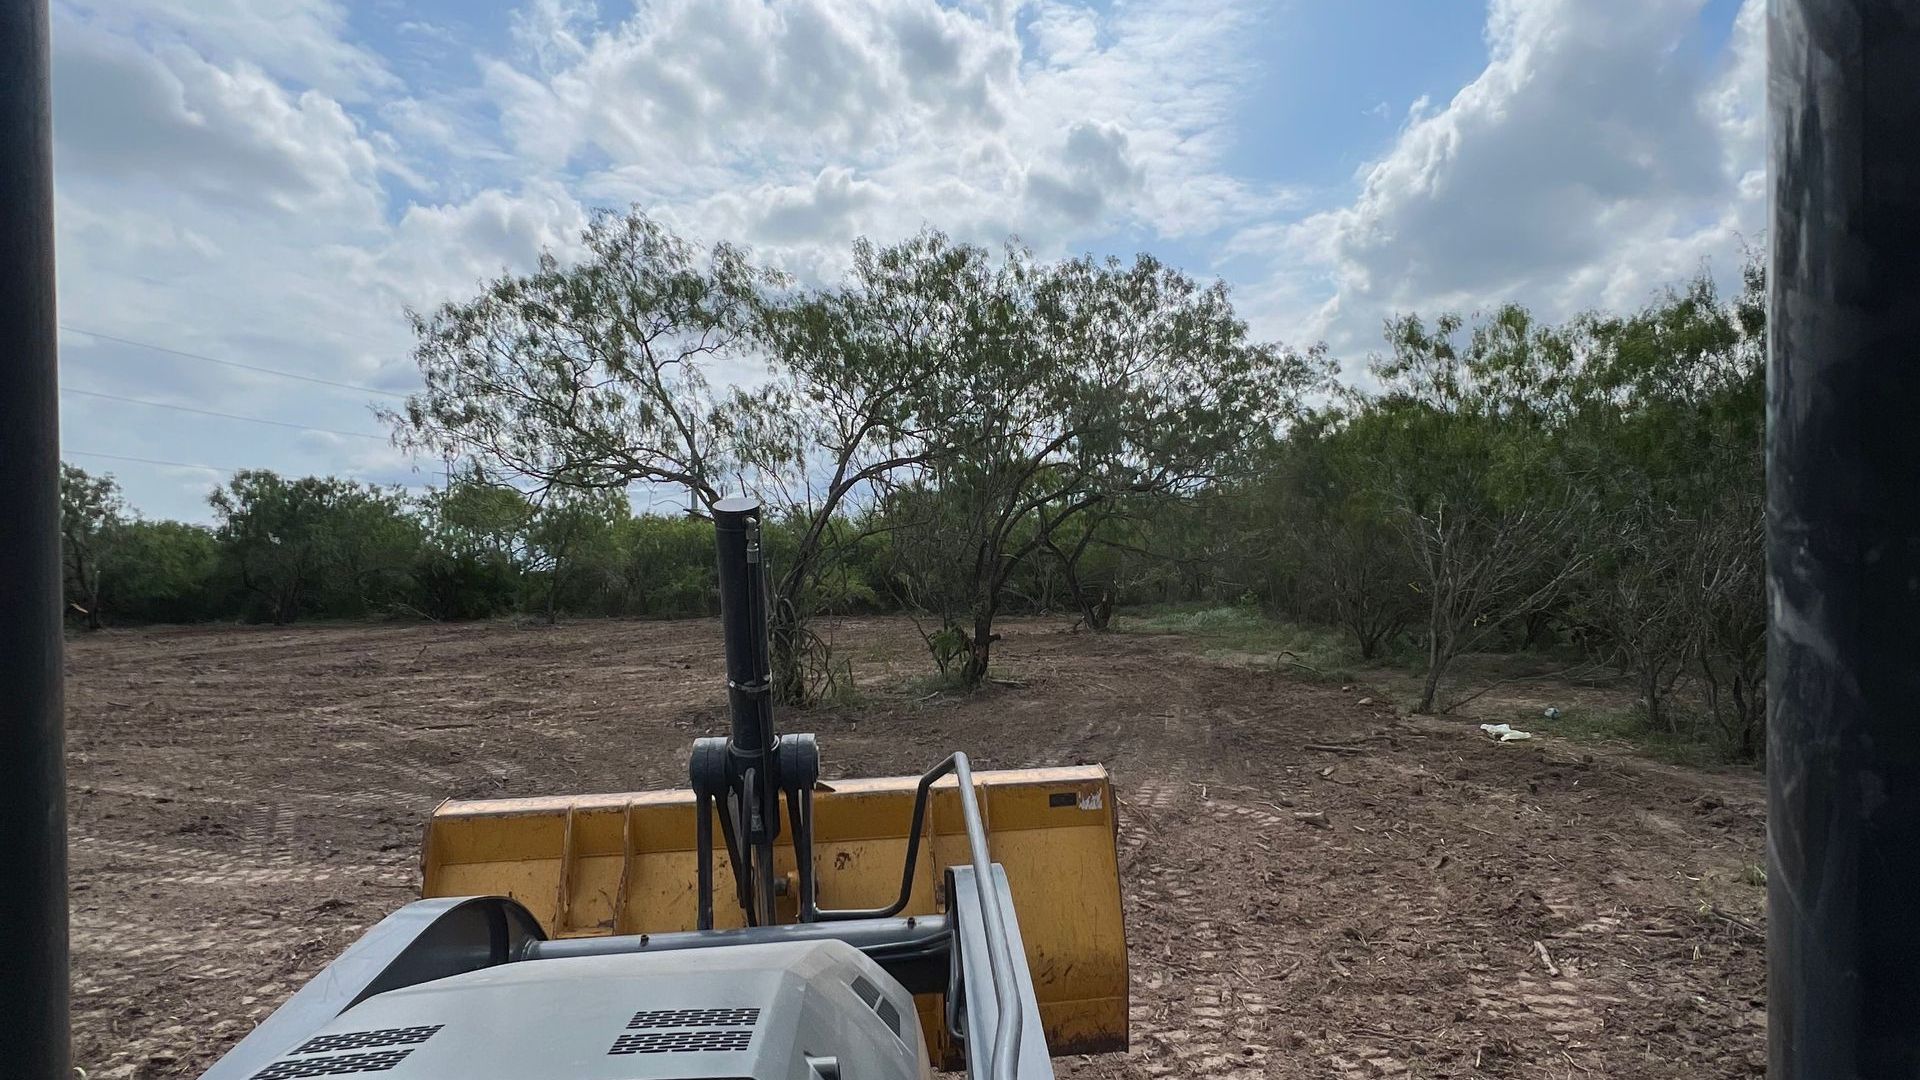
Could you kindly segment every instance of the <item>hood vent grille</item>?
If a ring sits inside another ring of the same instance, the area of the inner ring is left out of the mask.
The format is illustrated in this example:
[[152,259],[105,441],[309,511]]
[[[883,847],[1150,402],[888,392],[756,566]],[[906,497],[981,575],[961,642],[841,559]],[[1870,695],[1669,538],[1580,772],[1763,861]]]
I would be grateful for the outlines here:
[[874,1009],[880,1018],[899,1039],[901,1036],[901,1015],[897,1007],[889,1000],[882,999]]
[[895,1035],[899,1039],[904,1043],[901,1025],[901,1013],[891,1000],[883,997],[879,988],[863,976],[856,976],[851,982],[851,987],[858,997],[873,1010]]
[[760,1014],[757,1007],[663,1010],[644,1010],[634,1014],[626,1026],[635,1033],[620,1036],[608,1052],[612,1055],[700,1052],[734,1052],[747,1050]]
[[360,1032],[323,1035],[312,1038],[291,1053],[308,1054],[332,1051],[368,1049],[387,1046],[413,1045],[425,1042],[445,1025],[431,1025]]
[[698,1052],[730,1052],[746,1050],[751,1043],[752,1029],[703,1029],[705,1030],[651,1031],[620,1036],[608,1053],[614,1055]]
[[665,1028],[746,1027],[756,1025],[760,1010],[756,1007],[743,1008],[720,1008],[640,1011],[625,1026],[630,1030]]
[[251,1080],[295,1080],[323,1076],[387,1071],[393,1068],[410,1054],[412,1050],[389,1050],[367,1053],[305,1058],[279,1061],[256,1074]]

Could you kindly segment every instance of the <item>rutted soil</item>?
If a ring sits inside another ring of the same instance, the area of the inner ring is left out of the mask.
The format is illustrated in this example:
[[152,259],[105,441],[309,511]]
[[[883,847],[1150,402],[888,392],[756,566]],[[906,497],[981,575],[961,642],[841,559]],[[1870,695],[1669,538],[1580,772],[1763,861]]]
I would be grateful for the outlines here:
[[[1047,620],[1012,621],[999,648],[1001,684],[965,700],[898,689],[925,665],[918,640],[904,621],[841,622],[867,701],[790,718],[786,728],[820,733],[829,777],[917,772],[949,749],[967,749],[982,768],[1102,761],[1113,771],[1122,808],[1121,854],[1134,986],[1130,1054],[1056,1062],[1063,1076],[1735,1077],[1764,1073],[1764,891],[1743,879],[1761,857],[1763,792],[1757,776],[1693,772],[1542,739],[1496,746],[1467,722],[1403,718],[1365,692],[1207,662],[1176,636],[1088,635]],[[644,789],[682,784],[690,739],[723,729],[717,623],[582,622],[550,629],[494,624],[118,630],[73,639],[68,650],[76,1063],[92,1078],[194,1076],[374,921],[414,895],[420,823],[440,798]]]

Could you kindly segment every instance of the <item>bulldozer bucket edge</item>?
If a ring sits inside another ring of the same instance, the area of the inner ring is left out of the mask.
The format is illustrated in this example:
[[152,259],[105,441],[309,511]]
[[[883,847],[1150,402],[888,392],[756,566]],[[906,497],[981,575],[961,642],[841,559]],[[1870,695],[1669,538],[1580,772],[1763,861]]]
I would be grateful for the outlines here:
[[[698,925],[694,795],[689,789],[656,792],[444,802],[427,825],[422,861],[424,898],[502,894],[524,905],[551,938],[572,938],[694,930]],[[994,862],[1002,864],[1009,883],[1051,1055],[1100,1053],[1127,1047],[1128,975],[1116,847],[1116,818],[1109,777],[1101,766],[979,772],[973,775]],[[917,776],[823,782],[813,796],[815,878],[822,908],[866,908],[890,904],[900,891]],[[945,911],[945,870],[970,860],[957,788],[950,777],[934,784],[906,916]],[[783,834],[776,856],[778,922],[796,921],[798,900],[791,838]],[[743,926],[725,848],[715,851],[715,927]],[[942,994],[921,994],[916,1001],[935,1062],[956,1060],[945,1031]]]

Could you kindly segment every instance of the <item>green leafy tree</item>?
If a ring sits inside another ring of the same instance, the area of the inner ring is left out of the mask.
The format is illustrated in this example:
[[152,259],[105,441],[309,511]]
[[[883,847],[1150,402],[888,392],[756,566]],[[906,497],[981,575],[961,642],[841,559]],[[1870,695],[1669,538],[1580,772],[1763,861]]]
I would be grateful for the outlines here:
[[66,593],[69,609],[81,616],[89,630],[103,626],[102,605],[106,566],[114,561],[116,539],[126,523],[126,507],[118,484],[111,475],[92,476],[81,468],[63,463],[60,482],[62,551]]
[[771,651],[776,691],[784,701],[800,705],[812,696],[822,674],[837,670],[809,625],[813,615],[842,600],[850,581],[846,559],[872,534],[861,526],[875,520],[848,514],[856,503],[872,503],[883,483],[924,468],[938,453],[944,400],[930,391],[929,373],[940,370],[959,351],[964,324],[951,314],[966,298],[968,256],[935,234],[881,250],[864,240],[856,242],[852,269],[845,283],[767,307],[760,331],[775,377],[754,393],[735,396],[737,450],[750,486],[769,504],[791,542],[779,546],[771,616]]
[[1557,464],[1531,398],[1513,393],[1516,376],[1544,357],[1567,352],[1567,339],[1516,307],[1506,307],[1468,331],[1460,316],[1443,315],[1431,329],[1414,316],[1389,324],[1392,354],[1373,366],[1386,391],[1383,397],[1364,401],[1347,429],[1360,452],[1369,456],[1375,487],[1406,547],[1421,600],[1427,670],[1415,711],[1433,712],[1444,677],[1455,659],[1482,646],[1508,623],[1553,603],[1583,571],[1588,555],[1572,542],[1590,523],[1583,491]]
[[962,673],[972,657],[967,624],[975,586],[971,561],[976,537],[970,530],[976,520],[962,490],[920,482],[890,485],[879,512],[891,525],[881,576],[890,597],[913,621],[938,671],[943,675]]
[[1705,524],[1671,503],[1649,500],[1603,514],[1586,542],[1592,557],[1588,572],[1576,586],[1571,612],[1597,650],[1636,678],[1648,724],[1677,733],[1678,721],[1665,707],[1674,685],[1696,659],[1704,586],[1695,557],[1705,552],[1699,541]]
[[528,527],[537,510],[526,494],[512,487],[491,483],[474,471],[454,479],[445,489],[430,493],[422,505],[433,525],[431,537],[444,547],[497,558],[517,568],[528,560]]
[[474,472],[456,477],[445,489],[430,493],[420,502],[426,531],[412,569],[415,602],[424,613],[436,619],[473,619],[486,617],[513,609],[530,555],[527,534],[535,510],[524,494],[512,488],[490,483]]
[[1590,316],[1591,340],[1581,364],[1560,381],[1564,406],[1563,442],[1588,463],[1589,487],[1605,508],[1604,526],[1590,535],[1594,568],[1575,597],[1574,609],[1594,650],[1636,676],[1648,724],[1679,735],[1689,733],[1680,713],[1667,708],[1668,694],[1689,667],[1703,680],[1709,712],[1720,722],[1721,733],[1740,753],[1754,754],[1764,727],[1764,613],[1761,503],[1764,369],[1764,283],[1757,262],[1748,265],[1741,294],[1727,303],[1705,273],[1628,316]]
[[621,582],[617,528],[631,515],[624,492],[556,486],[547,489],[528,522],[529,570],[541,578],[541,606],[546,623],[553,624],[563,591],[571,588],[589,595],[604,595]]
[[219,587],[220,551],[213,531],[202,526],[168,520],[135,519],[124,522],[115,532],[112,545],[113,563],[104,588],[104,605],[119,620],[140,623],[189,623],[227,615],[229,596]]
[[[780,278],[752,266],[740,250],[720,245],[702,259],[688,245],[638,212],[597,216],[583,236],[584,258],[569,266],[548,255],[534,274],[501,278],[477,298],[415,319],[416,357],[428,386],[391,419],[405,442],[471,458],[497,479],[581,488],[623,488],[637,481],[684,486],[701,506],[712,506],[729,476],[758,489],[777,516],[801,516],[806,522],[774,587],[773,638],[777,689],[791,703],[807,697],[800,659],[810,643],[805,627],[824,553],[840,537],[832,526],[846,501],[883,474],[920,459],[925,448],[910,446],[916,350],[895,348],[890,334],[903,324],[870,305],[859,278],[885,272],[867,251],[858,258],[854,285],[785,304],[770,301]],[[773,379],[751,391],[718,396],[710,389],[708,365],[740,359],[751,351],[772,360]]]
[[1251,442],[1265,438],[1320,373],[1318,358],[1256,341],[1234,311],[1224,284],[1205,286],[1143,254],[1131,263],[1087,258],[1046,265],[1015,249],[996,264],[979,249],[951,248],[941,239],[931,251],[958,253],[948,264],[967,279],[956,291],[961,347],[932,381],[942,403],[936,414],[942,454],[930,470],[931,481],[965,510],[956,524],[968,552],[969,583],[966,682],[979,682],[989,669],[995,622],[1013,574],[1063,526],[1096,507],[1130,497],[1198,491]]
[[717,582],[712,524],[693,517],[668,517],[650,514],[633,517],[617,526],[624,594],[628,598],[626,611],[662,619],[717,615]]
[[718,500],[721,481],[734,470],[731,415],[726,401],[711,392],[706,364],[739,355],[759,322],[761,294],[778,279],[750,265],[742,251],[721,244],[703,255],[636,209],[626,215],[598,212],[582,235],[583,257],[569,265],[546,253],[533,273],[497,278],[472,300],[448,303],[430,314],[411,314],[416,339],[415,358],[426,387],[387,417],[403,445],[473,462],[494,480],[621,490],[639,480],[684,487],[706,506]]
[[408,584],[406,571],[422,539],[419,527],[399,493],[336,478],[305,477],[291,481],[267,470],[244,470],[208,497],[219,522],[216,532],[226,564],[242,588],[254,599],[260,614],[276,623],[292,622],[303,614],[358,615],[403,595]]
[[1285,438],[1263,451],[1246,476],[1236,478],[1214,531],[1232,541],[1239,554],[1221,553],[1223,568],[1246,559],[1251,565],[1226,571],[1258,598],[1306,621],[1330,623],[1347,632],[1362,660],[1377,659],[1415,615],[1415,573],[1390,508],[1372,472],[1375,460],[1363,451],[1364,428],[1348,431],[1353,409],[1365,407],[1363,399],[1328,406],[1293,423]]
[[1706,274],[1627,315],[1589,314],[1549,327],[1513,305],[1473,322],[1447,314],[1430,324],[1409,316],[1388,325],[1392,355],[1374,367],[1385,392],[1354,405],[1338,438],[1359,448],[1408,545],[1424,603],[1428,677],[1419,707],[1430,710],[1451,658],[1499,639],[1508,625],[1525,624],[1529,641],[1548,620],[1566,624],[1591,652],[1635,675],[1649,723],[1679,732],[1684,724],[1665,704],[1684,671],[1696,666],[1727,710],[1743,716],[1759,685],[1751,678],[1762,619],[1752,615],[1760,554],[1735,493],[1759,490],[1763,284],[1751,266],[1740,298],[1724,304]]

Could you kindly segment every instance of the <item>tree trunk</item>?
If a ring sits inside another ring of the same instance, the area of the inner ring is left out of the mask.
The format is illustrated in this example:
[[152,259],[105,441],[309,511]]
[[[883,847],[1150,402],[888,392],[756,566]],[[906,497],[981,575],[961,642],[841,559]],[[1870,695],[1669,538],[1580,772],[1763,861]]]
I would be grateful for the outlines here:
[[1085,550],[1085,541],[1077,545],[1072,553],[1065,552],[1049,539],[1046,545],[1060,563],[1063,577],[1072,600],[1088,630],[1097,632],[1104,631],[1110,627],[1113,605],[1112,589],[1102,588],[1097,595],[1091,594],[1077,572],[1077,559]]
[[964,682],[968,687],[976,687],[985,679],[989,666],[992,642],[998,639],[992,628],[995,613],[990,606],[975,615],[974,630],[969,646],[967,661],[962,673]]
[[1439,684],[1440,671],[1435,662],[1430,659],[1428,672],[1425,678],[1421,697],[1414,711],[1419,714],[1426,715],[1432,714]]
[[1113,605],[1112,590],[1103,588],[1096,594],[1089,590],[1069,571],[1067,580],[1072,598],[1081,615],[1083,623],[1092,631],[1101,632],[1110,628]]
[[91,584],[85,588],[85,593],[87,602],[86,617],[86,626],[89,631],[96,631],[102,629],[103,623],[100,613],[100,589],[99,574],[96,568]]
[[1362,660],[1373,660],[1376,656],[1385,631],[1376,627],[1370,627],[1364,617],[1356,615],[1348,619],[1348,628],[1354,636]]
[[1759,738],[1764,735],[1764,708],[1756,708],[1757,703],[1745,690],[1746,681],[1736,674],[1732,681],[1731,687],[1735,710],[1741,727],[1740,736],[1741,753],[1749,759],[1756,757],[1760,749]]
[[1093,607],[1074,566],[1058,548],[1053,548],[1061,564],[1063,576],[1071,599],[1077,609],[1090,629],[1100,629],[1095,623]]
[[1535,610],[1524,615],[1523,624],[1525,637],[1522,646],[1523,650],[1532,650],[1539,646],[1550,624],[1550,613],[1544,610]]
[[[1719,682],[1709,658],[1703,652],[1700,661],[1703,686],[1703,694],[1706,699],[1708,707],[1716,722],[1726,728],[1726,722],[1723,716],[1724,704],[1722,700]],[[1735,721],[1744,723],[1744,718],[1736,714]]]
[[1442,671],[1442,652],[1439,633],[1430,630],[1428,645],[1428,664],[1421,697],[1414,711],[1420,714],[1432,714]]
[[805,652],[817,649],[822,666],[830,667],[831,661],[824,642],[807,637],[807,627],[811,614],[803,614],[802,593],[812,578],[812,568],[820,541],[820,534],[817,529],[804,536],[791,566],[781,577],[774,588],[769,613],[769,647],[772,685],[776,703],[802,708],[813,702],[803,661]]
[[804,707],[810,703],[809,685],[800,657],[800,636],[802,632],[786,605],[777,603],[771,618],[769,635],[771,674],[775,699],[782,705]]
[[1086,612],[1087,624],[1092,631],[1103,632],[1110,630],[1115,602],[1113,590],[1109,587],[1103,587],[1093,606]]

